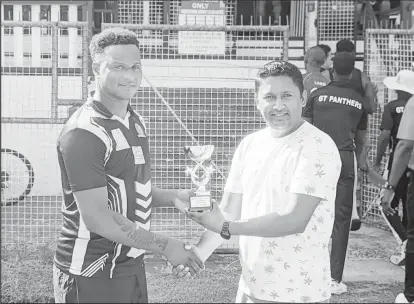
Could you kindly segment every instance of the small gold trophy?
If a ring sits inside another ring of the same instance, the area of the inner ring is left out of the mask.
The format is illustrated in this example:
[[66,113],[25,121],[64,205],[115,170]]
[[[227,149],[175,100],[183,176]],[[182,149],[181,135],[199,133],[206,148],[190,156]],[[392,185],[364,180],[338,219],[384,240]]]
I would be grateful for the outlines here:
[[[184,147],[184,151],[187,156],[192,160],[196,162],[196,166],[193,168],[187,167],[186,172],[187,176],[190,175],[192,180],[193,184],[197,186],[196,190],[194,194],[190,199],[189,211],[210,211],[212,208],[212,203],[210,190],[209,183],[211,174],[215,171],[211,163],[210,159],[213,153],[214,149],[214,145],[207,145],[203,146],[188,146]],[[203,171],[202,175],[197,174],[198,169]],[[209,164],[206,168],[202,162],[208,162]]]

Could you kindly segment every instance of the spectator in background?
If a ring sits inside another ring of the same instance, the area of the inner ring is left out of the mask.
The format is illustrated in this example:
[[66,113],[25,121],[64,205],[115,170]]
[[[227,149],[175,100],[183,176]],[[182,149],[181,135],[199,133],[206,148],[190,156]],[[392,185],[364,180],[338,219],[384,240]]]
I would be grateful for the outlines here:
[[[364,116],[362,120],[368,124],[368,114],[372,114],[376,108],[376,94],[375,89],[369,78],[365,73],[354,66],[352,73],[352,77],[350,80],[350,86],[358,93],[366,99],[365,107]],[[343,39],[338,41],[336,45],[336,52],[346,52],[352,56],[355,61],[356,51],[355,46],[353,42],[348,39]],[[354,199],[355,203],[353,208],[352,223],[351,230],[354,231],[360,229],[361,223],[357,210],[356,194],[355,192]],[[367,125],[365,128],[365,131],[361,129],[356,132],[355,141],[361,142],[365,142],[366,133]],[[333,74],[331,69],[330,72],[330,79],[333,80]],[[358,185],[358,181],[356,179],[355,184]],[[358,176],[358,172],[356,172],[356,177]],[[363,156],[365,153],[362,153]]]
[[[388,77],[384,79],[384,84],[388,89],[396,91],[398,98],[385,105],[380,128],[381,132],[378,140],[375,166],[378,172],[388,144],[390,148],[390,153],[387,168],[389,178],[394,157],[394,153],[398,142],[397,134],[405,107],[408,101],[414,94],[414,71],[402,70],[397,75],[397,77]],[[393,215],[389,215],[383,212],[388,225],[398,237],[401,244],[401,254],[392,256],[390,259],[392,263],[400,266],[404,265],[405,255],[406,234],[407,222],[406,210],[407,190],[409,179],[407,175],[408,169],[400,178],[394,190],[394,197],[390,203],[390,208],[397,211],[401,200],[403,207],[403,215],[402,220],[396,211]]]
[[[366,105],[366,110],[368,114],[372,114],[376,108],[376,96],[375,89],[370,80],[368,76],[362,71],[354,67],[352,73],[351,84],[355,91],[364,97],[368,102]],[[348,39],[343,39],[338,41],[336,45],[336,52],[346,52],[352,55],[355,60],[356,53],[355,46],[353,42]],[[329,79],[333,81],[333,70],[329,68]]]
[[320,72],[321,72],[323,76],[329,80],[331,80],[330,79],[329,69],[333,68],[332,67],[332,57],[333,57],[330,46],[323,44],[317,45],[317,46],[323,49],[325,53],[325,61],[321,68]]
[[[398,182],[408,168],[410,179],[407,194],[407,205],[406,203],[408,224],[407,225],[407,240],[405,256],[405,288],[403,293],[399,294],[396,298],[396,303],[414,303],[414,148],[414,96],[407,102],[399,127],[397,137],[399,141],[395,149],[390,176],[381,193],[381,204],[385,213],[391,216],[396,212],[389,206],[395,194],[395,190]],[[397,78],[393,80],[397,83]],[[411,84],[410,89],[414,88]]]
[[305,94],[304,97],[305,102],[309,96],[312,92],[318,88],[325,86],[329,83],[328,79],[323,76],[321,72],[321,68],[325,62],[325,53],[322,48],[316,46],[312,47],[306,52],[304,60],[306,72],[303,76],[304,90]]
[[359,160],[359,167],[365,166],[361,162],[364,143],[356,140],[357,129],[366,130],[367,124],[364,115],[366,100],[354,90],[351,82],[355,61],[355,57],[346,52],[336,54],[333,61],[334,75],[334,80],[326,86],[318,89],[311,94],[303,112],[303,117],[324,132],[331,136],[340,152],[342,167],[336,193],[334,226],[332,233],[332,247],[330,259],[331,265],[331,293],[340,294],[347,291],[347,287],[342,281],[349,236],[354,198],[356,167],[356,159]]

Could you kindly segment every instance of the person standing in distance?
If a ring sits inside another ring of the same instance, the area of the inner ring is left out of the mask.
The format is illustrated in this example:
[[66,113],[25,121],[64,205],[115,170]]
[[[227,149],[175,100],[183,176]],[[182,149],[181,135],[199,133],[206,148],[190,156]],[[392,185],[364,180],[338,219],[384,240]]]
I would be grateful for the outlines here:
[[323,49],[325,53],[325,61],[320,71],[324,77],[330,80],[330,76],[329,69],[333,68],[332,67],[332,60],[333,56],[331,51],[331,47],[327,45],[323,44],[316,45]]
[[53,267],[55,303],[148,303],[146,276],[143,259],[145,251],[152,251],[163,255],[174,265],[185,264],[195,276],[203,267],[203,263],[193,250],[180,241],[165,236],[150,232],[151,208],[159,206],[173,206],[177,198],[187,202],[191,191],[167,191],[152,186],[151,179],[149,145],[144,120],[131,108],[130,100],[135,94],[141,84],[142,74],[139,43],[135,34],[129,30],[114,28],[105,30],[93,37],[90,44],[90,51],[93,62],[93,71],[96,77],[96,88],[94,96],[70,117],[58,138],[57,148],[64,198],[62,205],[63,224],[57,244]]
[[[351,77],[350,82],[351,87],[358,93],[366,99],[365,107],[365,111],[363,114],[363,118],[364,124],[366,121],[366,130],[368,126],[368,115],[374,113],[377,107],[377,101],[375,89],[372,83],[369,78],[365,73],[354,66]],[[348,39],[343,39],[338,41],[336,45],[336,52],[346,52],[351,55],[355,60],[356,55],[356,51],[354,43]],[[356,191],[355,190],[351,230],[354,231],[359,229],[361,225],[361,221],[358,214],[357,209]],[[356,141],[362,142],[366,141],[366,131],[358,130],[356,134]],[[333,78],[333,72],[331,68],[329,71],[331,81]],[[356,171],[355,175],[358,179],[358,171]],[[357,178],[354,184],[358,185]]]
[[325,86],[329,83],[328,79],[324,77],[320,71],[325,62],[325,53],[322,48],[317,46],[312,47],[306,52],[304,61],[305,65],[306,72],[303,76],[304,89],[305,97],[304,95],[305,101],[311,93],[318,88]]
[[[220,206],[214,203],[212,211],[201,214],[183,211],[191,218],[207,228],[195,248],[203,260],[207,259],[218,246],[235,235],[239,235],[240,260],[242,267],[242,273],[236,298],[236,303],[281,303],[320,302],[329,301],[331,294],[330,285],[329,242],[334,220],[334,206],[336,187],[340,172],[341,164],[339,153],[332,139],[326,134],[303,120],[301,116],[303,103],[303,76],[299,69],[294,65],[284,61],[275,61],[267,64],[259,71],[255,81],[256,105],[268,127],[245,137],[236,149]],[[179,266],[174,269],[178,276],[183,276],[187,273],[183,266]]]
[[[332,283],[331,290],[333,294],[340,294],[347,291],[347,287],[342,281],[348,243],[354,197],[356,164],[354,150],[357,155],[356,160],[363,161],[362,155],[364,143],[355,140],[358,129],[365,130],[367,124],[363,116],[365,109],[366,100],[352,88],[350,81],[354,65],[354,57],[347,52],[336,53],[333,61],[334,79],[330,84],[313,92],[310,96],[304,110],[303,117],[309,122],[330,136],[334,141],[340,153],[342,164],[341,172],[337,187],[335,206],[335,220],[332,234],[331,267]],[[361,161],[358,166],[363,167]]]
[[391,216],[396,211],[389,207],[394,195],[397,184],[408,167],[408,172],[410,180],[407,190],[407,202],[406,206],[407,212],[407,240],[405,254],[405,285],[404,292],[397,295],[395,303],[414,303],[414,95],[407,103],[400,123],[397,135],[398,143],[395,149],[390,175],[381,193],[381,204],[385,213]]
[[[366,113],[371,114],[375,111],[377,106],[376,102],[377,100],[374,86],[373,85],[366,73],[360,70],[354,66],[352,73],[351,84],[354,89],[357,92],[366,99]],[[347,52],[353,57],[355,62],[356,53],[355,46],[353,42],[348,39],[343,39],[338,41],[336,45],[336,53],[343,52]],[[333,73],[333,69],[329,69],[330,80],[334,80]]]
[[[414,95],[414,72],[409,70],[403,70],[398,73],[396,77],[388,77],[384,79],[384,84],[388,89],[397,91],[397,99],[390,102],[385,105],[380,128],[381,132],[378,139],[376,159],[374,164],[378,172],[381,165],[382,159],[388,146],[390,147],[390,151],[387,168],[388,173],[387,180],[391,172],[391,168],[393,161],[394,152],[398,143],[397,134],[402,116],[407,102]],[[392,263],[400,266],[404,265],[407,221],[406,209],[407,191],[409,181],[408,168],[398,182],[394,191],[395,195],[389,206],[385,206],[385,208],[391,208],[397,210],[401,200],[403,207],[403,215],[402,220],[397,211],[390,216],[382,210],[388,225],[393,232],[398,238],[401,245],[401,255],[393,255],[390,259]]]

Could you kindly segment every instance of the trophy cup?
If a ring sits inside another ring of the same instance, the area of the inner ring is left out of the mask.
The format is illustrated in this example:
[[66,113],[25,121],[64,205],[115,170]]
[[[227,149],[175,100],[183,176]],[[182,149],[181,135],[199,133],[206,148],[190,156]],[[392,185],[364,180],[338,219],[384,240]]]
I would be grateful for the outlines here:
[[[210,191],[209,187],[209,183],[211,174],[215,171],[211,163],[210,159],[213,153],[214,149],[214,145],[207,145],[203,146],[188,146],[184,147],[184,151],[187,156],[192,160],[196,162],[196,164],[194,168],[187,167],[186,172],[187,177],[190,174],[193,184],[197,186],[196,190],[193,196],[190,197],[190,202],[189,211],[210,211],[212,208],[212,203]],[[209,163],[207,167],[203,165],[203,161]],[[198,174],[197,171],[202,171],[202,174]]]

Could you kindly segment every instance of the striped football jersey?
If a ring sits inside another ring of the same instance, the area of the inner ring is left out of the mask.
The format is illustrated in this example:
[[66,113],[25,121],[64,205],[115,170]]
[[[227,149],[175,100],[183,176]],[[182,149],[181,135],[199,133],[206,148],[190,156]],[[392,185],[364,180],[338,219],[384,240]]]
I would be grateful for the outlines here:
[[123,119],[113,115],[99,102],[89,99],[84,105],[71,116],[59,136],[57,144],[58,159],[60,168],[64,199],[62,204],[63,224],[58,241],[55,256],[55,265],[64,272],[87,277],[107,277],[126,276],[135,273],[138,266],[136,258],[144,253],[144,250],[133,248],[114,242],[88,230],[80,214],[78,206],[73,193],[96,188],[107,187],[108,197],[108,208],[123,215],[134,222],[140,227],[146,230],[150,229],[152,195],[149,146],[144,120],[128,106],[127,117]]

